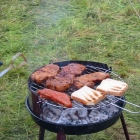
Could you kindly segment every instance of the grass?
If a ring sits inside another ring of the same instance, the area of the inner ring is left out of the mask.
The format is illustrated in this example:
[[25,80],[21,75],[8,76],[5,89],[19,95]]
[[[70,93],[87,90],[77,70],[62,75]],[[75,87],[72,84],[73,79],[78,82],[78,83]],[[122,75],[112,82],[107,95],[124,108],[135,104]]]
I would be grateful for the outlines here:
[[[97,1],[87,0],[73,0],[69,1],[59,0],[35,0],[30,1],[26,0],[23,1],[19,0],[4,1],[0,0],[0,60],[5,64],[0,67],[0,71],[8,67],[12,56],[18,52],[22,52],[28,60],[28,66],[25,66],[19,69],[13,69],[10,71],[0,79],[0,119],[1,117],[0,126],[0,139],[7,140],[37,140],[39,128],[32,120],[25,106],[25,99],[28,94],[27,81],[30,74],[37,68],[45,64],[52,62],[68,60],[86,60],[102,62],[112,66],[114,71],[122,77],[129,85],[129,89],[126,94],[126,99],[129,101],[140,105],[140,95],[139,90],[140,70],[140,20],[128,0],[120,0],[116,1],[110,0],[101,0]],[[77,136],[67,136],[67,140],[123,140],[125,139],[120,121],[118,121],[115,125],[103,131],[89,135]],[[131,140],[140,140],[140,132],[139,128],[140,124],[140,114],[131,114],[124,111],[125,118]],[[45,138],[47,140],[52,140],[56,139],[56,134],[48,131],[46,131]],[[133,1],[134,7],[140,15],[140,1],[134,0]],[[127,108],[137,111],[132,107],[126,104],[126,108]],[[23,60],[19,59],[19,63]]]

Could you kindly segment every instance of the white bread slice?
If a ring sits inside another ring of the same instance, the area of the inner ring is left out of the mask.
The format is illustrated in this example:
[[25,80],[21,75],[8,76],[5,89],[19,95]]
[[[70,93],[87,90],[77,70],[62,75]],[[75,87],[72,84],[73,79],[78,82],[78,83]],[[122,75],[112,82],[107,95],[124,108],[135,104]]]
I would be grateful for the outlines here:
[[94,105],[101,101],[102,100],[106,97],[106,94],[99,91],[97,91],[93,89],[86,86],[83,87],[76,91],[71,94],[71,99],[72,99],[85,105]]
[[127,91],[128,87],[128,85],[124,82],[108,78],[104,80],[103,80],[99,86],[98,85],[96,89],[97,91],[106,92],[104,93],[112,95],[117,96],[121,96]]

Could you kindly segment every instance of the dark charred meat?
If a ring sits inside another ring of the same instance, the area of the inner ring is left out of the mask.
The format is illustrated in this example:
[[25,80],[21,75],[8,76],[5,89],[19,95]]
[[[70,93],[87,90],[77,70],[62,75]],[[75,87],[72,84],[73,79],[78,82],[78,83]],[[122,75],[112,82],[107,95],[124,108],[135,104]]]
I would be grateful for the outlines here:
[[74,86],[78,89],[79,89],[84,86],[87,86],[93,88],[96,82],[99,82],[105,79],[110,77],[110,74],[103,72],[93,72],[95,73],[85,74],[75,78],[74,81]]
[[84,65],[75,63],[72,63],[68,65],[63,67],[60,73],[64,73],[73,74],[76,76],[82,74],[82,73],[86,68]]
[[58,74],[60,70],[59,66],[58,66],[54,64],[50,64],[48,65],[47,65],[41,68],[34,72],[31,76],[32,81],[34,81],[39,84],[43,83],[44,81],[50,77],[52,77]]
[[52,77],[46,80],[46,87],[53,90],[64,92],[65,91],[73,84],[74,76],[73,74],[65,74],[63,73],[62,75],[62,73],[54,77]]
[[37,93],[41,96],[39,97],[44,98],[52,101],[58,104],[60,104],[68,108],[71,108],[72,106],[72,104],[70,100],[70,97],[65,93],[60,92],[45,88],[44,89],[38,90],[38,92]]

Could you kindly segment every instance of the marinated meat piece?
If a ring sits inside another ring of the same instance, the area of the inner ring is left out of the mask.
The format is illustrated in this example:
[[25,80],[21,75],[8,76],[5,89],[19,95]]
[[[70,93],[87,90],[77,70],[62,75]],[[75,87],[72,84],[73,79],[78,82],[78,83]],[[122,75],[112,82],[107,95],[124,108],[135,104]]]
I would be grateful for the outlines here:
[[50,77],[52,77],[58,74],[60,70],[59,66],[58,66],[54,64],[49,64],[41,68],[34,72],[31,76],[31,80],[34,81],[39,84],[43,82]]
[[110,78],[112,76],[108,73],[102,72],[95,72],[90,74],[92,75],[90,76],[94,77],[94,81],[101,81],[107,78]]
[[84,74],[86,75],[82,75],[80,76],[75,78],[74,81],[74,86],[78,89],[82,88],[83,86],[87,86],[93,88],[95,84],[94,80],[96,79],[90,75],[92,74]]
[[61,91],[62,92],[67,90],[73,83],[74,75],[70,74],[62,74],[62,73],[54,77],[52,77],[46,80],[46,84],[47,88],[58,91]]
[[44,82],[42,81],[45,81],[48,77],[47,73],[46,73],[42,71],[37,70],[37,71],[34,72],[31,76],[31,80],[39,84],[42,83]]
[[84,86],[87,86],[93,88],[95,84],[97,81],[101,81],[105,79],[110,77],[110,74],[109,73],[101,72],[93,72],[95,73],[85,74],[75,78],[74,81],[74,86],[79,89]]
[[44,89],[38,90],[38,92],[37,93],[41,96],[39,97],[44,98],[55,102],[56,103],[60,104],[68,108],[71,108],[72,106],[72,104],[70,100],[70,97],[65,93],[60,92],[45,88]]
[[49,77],[56,75],[57,75],[60,69],[61,68],[57,65],[53,64],[49,64],[39,69],[40,71],[47,72]]
[[84,65],[75,63],[72,63],[68,65],[63,67],[61,71],[61,73],[65,73],[74,74],[76,76],[82,74],[82,73],[86,68]]

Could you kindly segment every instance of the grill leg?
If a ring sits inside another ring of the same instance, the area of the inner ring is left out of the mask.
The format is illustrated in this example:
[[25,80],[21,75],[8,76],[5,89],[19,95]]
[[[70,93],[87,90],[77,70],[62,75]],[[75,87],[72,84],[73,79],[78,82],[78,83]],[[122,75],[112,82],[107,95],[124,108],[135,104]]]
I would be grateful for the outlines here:
[[123,114],[122,112],[120,117],[123,128],[125,134],[126,140],[130,140],[130,139],[126,125]]
[[40,126],[39,136],[39,140],[44,140],[45,129],[41,127]]
[[64,129],[60,129],[58,133],[57,134],[57,139],[55,140],[66,140],[66,136],[63,130]]

